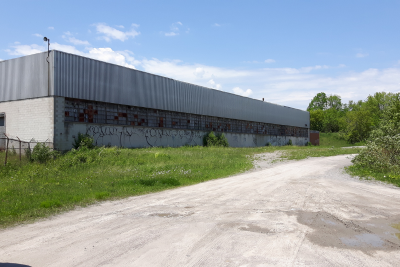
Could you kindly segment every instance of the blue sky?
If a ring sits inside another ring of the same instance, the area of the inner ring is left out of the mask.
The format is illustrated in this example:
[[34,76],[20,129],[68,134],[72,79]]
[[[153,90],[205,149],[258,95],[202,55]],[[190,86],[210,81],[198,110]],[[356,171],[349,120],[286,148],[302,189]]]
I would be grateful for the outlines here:
[[231,1],[71,1],[1,1],[0,32],[0,61],[47,50],[46,44],[41,39],[46,35],[51,41],[51,48],[110,62],[137,69],[220,90],[297,108],[305,109],[312,98],[318,92],[340,95],[344,101],[365,99],[368,95],[379,91],[400,92],[400,1],[340,1]]

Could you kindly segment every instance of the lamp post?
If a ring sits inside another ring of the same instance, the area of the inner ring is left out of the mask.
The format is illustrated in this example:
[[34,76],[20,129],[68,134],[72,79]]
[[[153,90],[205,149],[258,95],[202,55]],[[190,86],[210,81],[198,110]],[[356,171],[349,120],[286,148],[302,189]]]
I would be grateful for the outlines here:
[[48,96],[50,96],[50,63],[48,59],[49,59],[49,53],[50,39],[46,37],[44,37],[43,40],[44,41],[48,43],[48,55],[46,59],[46,60],[48,63]]
[[49,49],[50,43],[50,39],[49,39],[46,37],[44,37],[43,40],[48,43],[48,58],[49,56]]

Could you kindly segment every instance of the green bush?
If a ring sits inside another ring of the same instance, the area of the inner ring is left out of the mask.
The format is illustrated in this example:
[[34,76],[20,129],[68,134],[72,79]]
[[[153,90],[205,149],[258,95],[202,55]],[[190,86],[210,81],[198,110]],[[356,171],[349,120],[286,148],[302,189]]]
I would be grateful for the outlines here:
[[229,145],[228,141],[226,137],[223,133],[216,136],[212,130],[210,133],[205,136],[203,141],[204,145],[205,146],[210,147],[214,146],[229,147]]
[[76,138],[74,138],[73,146],[76,150],[77,149],[84,147],[88,149],[92,149],[95,147],[94,142],[94,140],[90,135],[86,134],[78,133],[78,137]]
[[306,145],[307,146],[312,146],[312,143],[311,142],[307,142]]
[[292,146],[292,140],[290,138],[287,144],[287,146]]
[[34,148],[31,155],[31,161],[37,162],[40,163],[44,163],[50,160],[51,159],[53,159],[59,155],[59,153],[58,152],[53,150],[44,143],[37,143],[37,144]]
[[372,131],[369,139],[366,145],[366,149],[362,150],[352,161],[355,167],[360,167],[378,172],[390,173],[394,175],[400,175],[400,94],[397,94],[387,102],[387,106],[383,109],[382,116],[378,128]]
[[267,142],[265,146],[270,146],[273,145],[269,142]]

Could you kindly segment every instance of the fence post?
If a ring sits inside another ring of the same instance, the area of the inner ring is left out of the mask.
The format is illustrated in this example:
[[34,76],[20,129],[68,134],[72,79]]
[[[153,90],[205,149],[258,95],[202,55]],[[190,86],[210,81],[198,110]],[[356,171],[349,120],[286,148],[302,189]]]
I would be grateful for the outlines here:
[[20,166],[22,162],[21,157],[21,139],[20,141],[19,137],[17,137],[19,141],[19,150],[20,164]]
[[6,152],[4,165],[5,167],[7,162],[8,150],[9,140],[8,136],[6,136],[7,138]]

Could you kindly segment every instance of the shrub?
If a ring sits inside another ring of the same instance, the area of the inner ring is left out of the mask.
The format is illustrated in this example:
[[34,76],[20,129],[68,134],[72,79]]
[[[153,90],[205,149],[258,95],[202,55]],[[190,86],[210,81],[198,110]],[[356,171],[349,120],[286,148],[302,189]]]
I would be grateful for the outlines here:
[[86,134],[78,133],[78,137],[76,138],[74,138],[73,147],[76,149],[82,148],[84,147],[88,149],[92,149],[95,147],[94,142],[94,140],[90,135]]
[[365,167],[365,168],[372,169],[378,172],[387,172],[395,174],[400,174],[400,134],[393,136],[388,136],[378,137],[367,142],[367,147],[360,152],[352,161],[356,166]]
[[306,145],[307,146],[312,146],[312,143],[311,142],[307,142]]
[[44,163],[51,159],[53,159],[59,155],[57,151],[52,151],[50,147],[46,146],[46,144],[44,143],[37,143],[32,152],[31,158],[31,162],[32,161],[40,163]]
[[290,138],[287,144],[287,146],[292,146],[292,140]]
[[229,145],[228,141],[226,137],[223,133],[216,136],[212,130],[209,134],[205,135],[204,140],[203,139],[204,146],[209,146],[207,147],[216,146],[229,147]]
[[270,146],[273,145],[269,142],[267,142],[265,146]]
[[400,94],[396,94],[388,103],[382,112],[382,116],[378,128],[372,131],[370,137],[366,145],[366,149],[363,149],[352,161],[356,167],[360,167],[373,170],[377,172],[387,172],[396,175],[400,175]]

